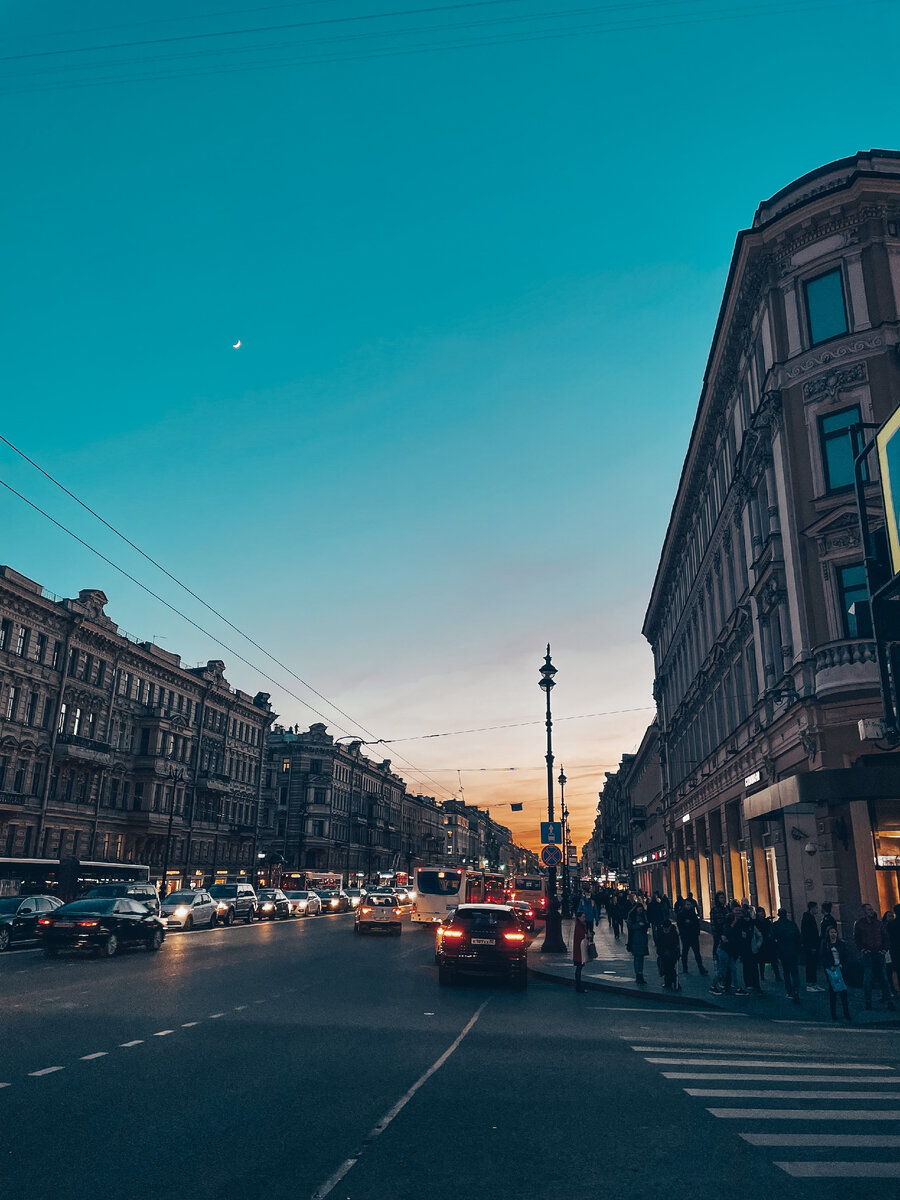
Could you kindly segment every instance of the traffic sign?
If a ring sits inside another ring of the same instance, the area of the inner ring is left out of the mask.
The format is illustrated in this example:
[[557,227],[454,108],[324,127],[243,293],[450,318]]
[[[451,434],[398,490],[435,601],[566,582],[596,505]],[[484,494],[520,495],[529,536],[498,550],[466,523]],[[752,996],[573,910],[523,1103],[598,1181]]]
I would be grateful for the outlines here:
[[562,862],[562,852],[559,846],[554,844],[550,844],[543,847],[540,855],[543,865],[550,867],[556,867]]
[[546,844],[558,843],[562,842],[562,822],[546,822],[541,822],[541,843]]

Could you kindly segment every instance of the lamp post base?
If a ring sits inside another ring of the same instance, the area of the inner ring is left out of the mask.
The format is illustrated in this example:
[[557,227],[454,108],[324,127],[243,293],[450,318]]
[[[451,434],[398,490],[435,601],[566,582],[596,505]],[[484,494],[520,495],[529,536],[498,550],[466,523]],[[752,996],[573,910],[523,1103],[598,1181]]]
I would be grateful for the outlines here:
[[540,953],[567,953],[567,947],[563,938],[561,917],[558,903],[555,898],[549,904],[545,925],[545,937],[540,949]]

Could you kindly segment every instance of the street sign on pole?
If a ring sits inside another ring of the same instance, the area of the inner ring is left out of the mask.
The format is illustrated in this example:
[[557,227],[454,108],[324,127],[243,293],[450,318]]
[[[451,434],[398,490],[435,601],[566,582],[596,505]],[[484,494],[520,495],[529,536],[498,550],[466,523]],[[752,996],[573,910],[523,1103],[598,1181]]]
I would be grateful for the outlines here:
[[543,865],[550,867],[557,867],[562,862],[562,852],[559,846],[555,844],[550,844],[543,847],[540,855]]
[[541,842],[545,844],[562,843],[562,823],[555,821],[541,822]]
[[877,433],[876,441],[882,491],[885,513],[892,571],[895,576],[900,572],[900,437],[897,436],[900,431],[900,409],[898,409]]

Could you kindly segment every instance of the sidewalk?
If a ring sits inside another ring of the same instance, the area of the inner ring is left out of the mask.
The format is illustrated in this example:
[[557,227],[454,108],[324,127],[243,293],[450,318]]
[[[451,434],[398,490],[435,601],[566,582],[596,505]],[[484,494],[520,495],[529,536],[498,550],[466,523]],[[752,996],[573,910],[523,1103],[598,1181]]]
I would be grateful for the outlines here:
[[[656,959],[651,936],[650,953],[644,963],[645,987],[635,982],[632,956],[625,951],[626,933],[616,942],[604,912],[594,931],[598,958],[583,967],[582,982],[590,989],[663,1003],[668,1006],[713,1009],[783,1021],[831,1022],[827,993],[810,993],[805,991],[805,976],[801,968],[800,1004],[795,1004],[785,996],[783,983],[774,981],[771,967],[767,967],[763,996],[714,996],[708,990],[713,980],[711,936],[704,931],[700,936],[701,953],[708,975],[700,975],[693,957],[689,958],[687,974],[679,971],[680,992],[665,990],[657,970]],[[543,928],[539,925],[528,954],[529,970],[535,977],[574,987],[574,968],[571,957],[573,920],[563,920],[563,935],[567,948],[567,954],[543,954],[540,949],[543,942]],[[889,1011],[880,999],[880,990],[874,993],[872,1010],[865,1011],[862,990],[850,988],[849,1001],[853,1023],[858,1026],[900,1025],[900,1011]]]

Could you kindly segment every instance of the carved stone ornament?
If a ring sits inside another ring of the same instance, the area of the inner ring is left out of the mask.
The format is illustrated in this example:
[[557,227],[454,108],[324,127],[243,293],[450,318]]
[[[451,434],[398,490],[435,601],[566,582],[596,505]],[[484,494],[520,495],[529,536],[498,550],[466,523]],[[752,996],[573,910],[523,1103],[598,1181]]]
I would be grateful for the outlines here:
[[833,370],[806,382],[802,388],[805,402],[827,399],[834,400],[839,393],[868,382],[867,366],[864,361],[845,368]]
[[818,369],[870,350],[880,349],[885,344],[883,334],[876,333],[866,337],[857,337],[850,341],[830,347],[815,354],[809,354],[800,361],[787,368],[785,377],[792,381]]
[[804,751],[808,756],[812,757],[818,754],[819,746],[817,736],[808,729],[800,733],[800,741]]

